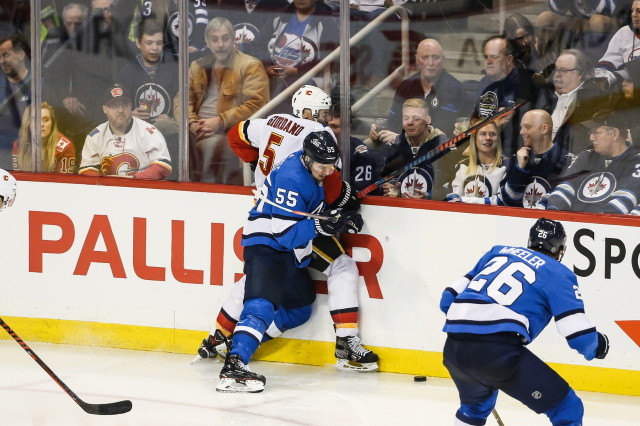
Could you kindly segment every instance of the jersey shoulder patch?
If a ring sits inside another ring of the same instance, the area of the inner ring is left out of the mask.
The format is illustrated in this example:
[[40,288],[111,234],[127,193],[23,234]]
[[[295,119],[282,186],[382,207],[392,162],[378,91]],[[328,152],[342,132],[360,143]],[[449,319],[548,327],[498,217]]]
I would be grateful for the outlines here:
[[93,136],[92,137],[99,133],[101,131],[97,128],[96,128],[90,132],[89,135],[89,136]]

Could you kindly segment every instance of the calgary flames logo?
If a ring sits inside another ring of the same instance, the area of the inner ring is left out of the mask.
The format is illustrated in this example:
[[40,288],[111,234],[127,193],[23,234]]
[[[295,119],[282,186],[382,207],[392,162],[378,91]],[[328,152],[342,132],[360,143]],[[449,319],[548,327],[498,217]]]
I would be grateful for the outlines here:
[[109,176],[132,176],[140,169],[140,161],[132,154],[127,152],[105,157],[101,160],[101,169],[102,175]]

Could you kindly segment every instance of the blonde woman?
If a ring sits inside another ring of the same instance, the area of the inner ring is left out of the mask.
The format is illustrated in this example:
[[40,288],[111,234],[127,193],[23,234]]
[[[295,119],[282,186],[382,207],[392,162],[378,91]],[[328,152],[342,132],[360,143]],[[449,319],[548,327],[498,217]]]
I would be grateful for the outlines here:
[[[43,172],[75,173],[76,169],[75,163],[76,159],[75,147],[72,141],[58,131],[55,113],[51,105],[45,102],[41,103],[41,128],[42,150],[41,156]],[[13,153],[13,165],[15,170],[30,171],[34,171],[32,156],[32,139],[30,130],[31,118],[31,109],[29,106],[24,112],[18,140],[14,142]]]
[[462,202],[482,204],[498,204],[498,192],[500,185],[506,174],[506,165],[507,159],[503,156],[499,129],[495,123],[490,123],[480,129],[471,136],[468,151],[469,156],[457,165],[455,177],[452,182],[452,193],[447,196],[447,200],[453,202]]

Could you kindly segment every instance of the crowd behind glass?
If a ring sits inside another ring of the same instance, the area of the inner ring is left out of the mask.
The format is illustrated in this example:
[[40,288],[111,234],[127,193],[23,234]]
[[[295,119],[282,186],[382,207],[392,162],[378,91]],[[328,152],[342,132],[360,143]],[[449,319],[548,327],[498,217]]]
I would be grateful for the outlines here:
[[[601,213],[638,214],[640,210],[640,122],[637,107],[640,97],[640,1],[595,1],[603,10],[583,8],[584,2],[562,1],[536,2],[539,10],[489,15],[506,19],[477,33],[478,69],[461,70],[452,59],[461,49],[455,33],[415,13],[415,2],[395,0],[351,0],[351,35],[392,7],[405,7],[410,18],[411,69],[404,77],[392,79],[382,92],[350,118],[350,181],[357,191],[386,176],[391,176],[370,195]],[[182,142],[188,155],[188,181],[243,185],[243,165],[227,144],[227,132],[246,121],[290,85],[312,84],[330,93],[333,100],[328,126],[339,137],[341,119],[338,60],[304,82],[299,79],[340,45],[338,0],[188,0],[187,52],[180,52],[180,10],[177,0],[42,0],[40,42],[30,40],[29,2],[19,2],[0,10],[0,167],[7,170],[177,180]],[[351,92],[358,96],[373,90],[397,67],[402,13],[391,13],[351,51]],[[42,84],[40,111],[41,166],[33,167],[31,50],[37,46],[41,51],[42,66],[36,76]],[[477,130],[463,143],[433,161],[423,161],[440,146],[470,127]],[[188,61],[187,105],[181,105],[182,93],[178,83],[179,58]],[[291,114],[290,99],[269,106],[267,114]],[[183,142],[179,123],[186,109],[189,139]],[[504,110],[512,112],[496,120],[491,119]]]

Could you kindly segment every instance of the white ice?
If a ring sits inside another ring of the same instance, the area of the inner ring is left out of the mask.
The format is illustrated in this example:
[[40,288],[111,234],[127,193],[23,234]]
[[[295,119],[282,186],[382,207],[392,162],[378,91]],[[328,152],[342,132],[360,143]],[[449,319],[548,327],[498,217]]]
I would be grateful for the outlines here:
[[[429,378],[427,382],[416,383],[410,375],[383,373],[353,373],[337,371],[331,366],[319,367],[268,362],[253,362],[250,367],[267,377],[266,390],[258,394],[222,394],[215,391],[221,363],[215,360],[204,360],[192,365],[193,355],[175,354],[36,343],[30,345],[51,369],[83,400],[90,403],[105,403],[128,399],[134,404],[131,412],[114,416],[87,415],[44,371],[14,340],[0,341],[1,370],[0,375],[0,425],[37,426],[112,425],[116,426],[249,425],[387,425],[398,424],[451,425],[458,405],[455,387],[449,379]],[[585,426],[611,426],[640,425],[640,397],[578,392],[585,405]],[[545,415],[537,415],[506,395],[500,395],[496,409],[505,425],[549,425]],[[496,421],[490,416],[486,425],[496,425]]]

